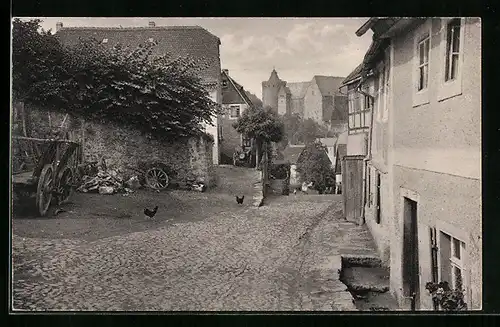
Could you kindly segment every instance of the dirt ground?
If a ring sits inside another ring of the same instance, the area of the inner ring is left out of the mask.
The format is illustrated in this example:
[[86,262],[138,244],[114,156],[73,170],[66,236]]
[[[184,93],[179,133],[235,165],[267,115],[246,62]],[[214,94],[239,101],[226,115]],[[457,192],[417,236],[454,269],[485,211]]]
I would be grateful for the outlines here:
[[[13,213],[12,226],[14,234],[23,237],[56,239],[61,238],[77,238],[91,241],[112,236],[120,235],[157,228],[175,223],[183,222],[198,221],[210,216],[229,211],[237,213],[252,205],[252,178],[255,174],[255,170],[228,166],[217,167],[218,184],[216,188],[211,189],[204,193],[188,191],[164,191],[159,193],[149,190],[139,190],[127,196],[121,194],[105,195],[86,193],[74,193],[69,202],[61,207],[65,211],[55,216],[51,213],[57,208],[52,206],[50,214],[46,217],[37,217],[34,213],[31,203],[16,206]],[[159,206],[158,212],[154,219],[146,219],[143,213],[144,208],[152,208],[157,205]],[[244,203],[240,207],[235,200],[234,195],[246,195]]]

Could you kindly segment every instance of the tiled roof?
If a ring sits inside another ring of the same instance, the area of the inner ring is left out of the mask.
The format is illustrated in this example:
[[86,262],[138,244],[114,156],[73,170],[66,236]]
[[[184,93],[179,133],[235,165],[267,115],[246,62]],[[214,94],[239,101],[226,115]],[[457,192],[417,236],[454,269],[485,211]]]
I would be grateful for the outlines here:
[[335,146],[336,142],[337,142],[337,138],[333,137],[328,137],[330,138],[319,138],[319,140],[324,146],[331,147]]
[[238,92],[244,101],[250,106],[254,105],[254,104],[247,94],[243,87],[239,84],[231,77],[224,71],[222,71],[222,75],[223,73],[233,84],[236,88]]
[[147,43],[151,39],[157,44],[153,49],[155,55],[171,54],[173,58],[182,57],[188,57],[205,63],[209,66],[201,72],[200,77],[206,82],[218,81],[220,77],[220,62],[219,51],[220,39],[203,28],[199,26],[160,26],[156,27],[129,27],[125,28],[117,27],[64,27],[57,31],[56,35],[64,45],[71,46],[77,44],[79,38],[94,38],[99,41],[107,39],[107,43],[101,43],[105,46],[112,47],[119,43],[124,46],[133,47]]
[[345,78],[345,77],[323,76],[318,75],[314,76],[313,80],[315,80],[321,93],[323,96],[334,95],[338,95],[339,93],[339,88],[342,82]]
[[363,63],[361,63],[342,81],[342,85],[346,85],[355,80],[359,77],[361,76],[362,69],[363,67]]
[[304,150],[305,146],[287,146],[283,151],[284,160],[288,161],[292,164],[296,164],[299,157],[303,150]]
[[311,82],[307,82],[303,82],[289,83],[286,84],[288,88],[290,91],[292,99],[296,99],[304,97],[308,87],[309,86]]
[[248,91],[245,91],[246,94],[252,102],[254,106],[258,107],[262,107],[263,104],[261,99],[260,99],[254,94]]

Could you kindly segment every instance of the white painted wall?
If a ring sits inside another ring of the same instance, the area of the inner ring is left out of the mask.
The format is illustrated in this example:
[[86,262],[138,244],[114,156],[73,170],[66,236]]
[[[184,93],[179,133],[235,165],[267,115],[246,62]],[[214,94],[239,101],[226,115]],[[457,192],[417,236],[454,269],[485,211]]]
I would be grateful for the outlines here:
[[348,156],[355,155],[366,155],[366,144],[367,140],[366,135],[365,133],[359,133],[361,134],[357,134],[349,135],[347,139],[347,154]]

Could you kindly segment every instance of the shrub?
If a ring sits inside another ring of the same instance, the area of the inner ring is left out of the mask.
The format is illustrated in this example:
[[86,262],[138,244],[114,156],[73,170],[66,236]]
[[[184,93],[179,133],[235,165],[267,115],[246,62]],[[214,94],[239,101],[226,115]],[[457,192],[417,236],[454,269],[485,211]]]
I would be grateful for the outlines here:
[[455,289],[450,289],[448,282],[439,282],[441,283],[428,282],[425,287],[432,297],[434,303],[438,305],[442,309],[445,311],[458,311],[467,310],[467,306],[464,300],[463,290]]
[[335,181],[335,175],[326,151],[326,149],[320,142],[312,142],[307,144],[299,157],[297,161],[297,171],[300,175],[300,182],[314,182],[314,188],[318,190],[321,194],[327,187],[334,185]]

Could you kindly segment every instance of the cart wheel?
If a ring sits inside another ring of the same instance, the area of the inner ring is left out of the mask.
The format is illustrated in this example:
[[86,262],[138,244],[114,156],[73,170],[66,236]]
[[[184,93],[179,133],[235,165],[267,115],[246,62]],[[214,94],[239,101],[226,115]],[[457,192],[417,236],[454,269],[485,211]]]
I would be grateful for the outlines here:
[[54,175],[52,167],[49,163],[43,167],[43,168],[40,174],[38,182],[36,198],[36,203],[39,213],[42,217],[46,215],[51,203],[52,198],[52,194],[54,182]]
[[65,201],[67,201],[71,195],[73,191],[73,189],[74,177],[72,169],[68,167],[67,167],[59,174],[58,183],[58,203],[61,204]]
[[156,167],[155,167],[148,170],[145,175],[145,179],[147,186],[156,190],[160,190],[164,189],[168,186],[169,182],[169,180],[168,176],[163,169]]

